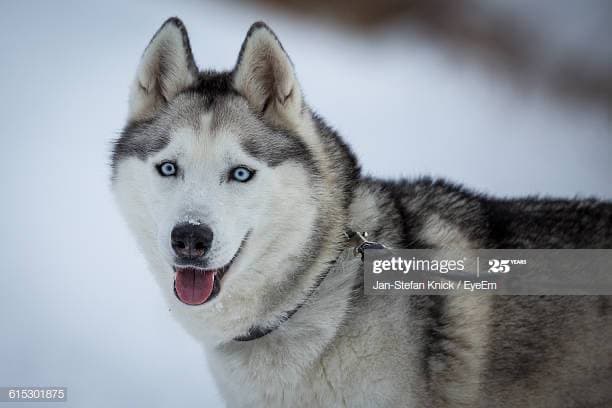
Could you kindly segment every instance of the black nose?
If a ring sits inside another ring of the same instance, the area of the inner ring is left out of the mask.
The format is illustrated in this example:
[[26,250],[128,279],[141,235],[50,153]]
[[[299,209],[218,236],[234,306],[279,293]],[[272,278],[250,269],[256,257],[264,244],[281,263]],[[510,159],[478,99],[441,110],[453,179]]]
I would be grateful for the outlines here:
[[212,230],[207,225],[196,225],[188,223],[175,225],[171,233],[171,244],[174,251],[177,256],[184,259],[195,259],[203,257],[210,248],[212,244],[213,236]]

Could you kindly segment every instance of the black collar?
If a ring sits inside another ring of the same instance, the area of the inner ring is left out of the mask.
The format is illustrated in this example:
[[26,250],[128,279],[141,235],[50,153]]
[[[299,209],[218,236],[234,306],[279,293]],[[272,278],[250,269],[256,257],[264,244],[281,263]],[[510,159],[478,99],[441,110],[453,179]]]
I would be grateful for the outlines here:
[[257,326],[253,326],[249,329],[245,335],[239,336],[234,338],[235,341],[243,342],[248,341],[255,340],[264,336],[270,333],[276,329],[282,324],[286,321],[297,312],[306,301],[306,300],[297,305],[295,308],[287,312],[282,313],[281,317],[273,326],[265,327]]

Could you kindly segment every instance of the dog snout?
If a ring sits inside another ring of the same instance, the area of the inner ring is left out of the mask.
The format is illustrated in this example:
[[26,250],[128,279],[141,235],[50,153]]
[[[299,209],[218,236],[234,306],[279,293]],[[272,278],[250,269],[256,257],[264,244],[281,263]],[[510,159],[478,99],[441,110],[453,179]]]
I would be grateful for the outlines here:
[[213,237],[213,233],[210,227],[203,224],[197,225],[187,223],[175,225],[171,233],[171,244],[176,256],[182,259],[190,259],[192,260],[202,258],[208,251],[212,245]]

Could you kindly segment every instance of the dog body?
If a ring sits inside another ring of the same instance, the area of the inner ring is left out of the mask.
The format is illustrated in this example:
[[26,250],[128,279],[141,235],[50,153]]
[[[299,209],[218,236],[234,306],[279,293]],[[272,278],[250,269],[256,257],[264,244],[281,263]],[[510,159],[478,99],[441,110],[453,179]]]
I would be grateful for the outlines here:
[[391,182],[362,177],[357,161],[343,141],[305,103],[290,60],[275,35],[262,23],[255,24],[247,35],[235,68],[229,72],[199,72],[192,55],[186,30],[178,19],[170,19],[159,29],[144,53],[131,91],[129,120],[113,151],[113,189],[121,209],[178,321],[204,346],[217,383],[229,406],[385,406],[427,407],[606,406],[612,402],[612,301],[604,297],[382,296],[363,296],[363,265],[346,246],[345,231],[367,231],[377,240],[396,248],[612,248],[612,204],[589,200],[498,200],[475,194],[443,181],[429,180]]

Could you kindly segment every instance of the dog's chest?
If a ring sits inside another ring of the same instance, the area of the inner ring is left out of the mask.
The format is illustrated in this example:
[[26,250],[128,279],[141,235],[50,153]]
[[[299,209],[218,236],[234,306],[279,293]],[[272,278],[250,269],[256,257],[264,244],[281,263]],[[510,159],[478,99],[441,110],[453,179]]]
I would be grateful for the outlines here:
[[333,341],[322,348],[316,343],[303,340],[298,344],[290,346],[280,344],[256,345],[234,353],[214,352],[208,354],[211,365],[223,397],[229,407],[265,406],[270,407],[366,407],[377,406],[381,407],[414,406],[411,402],[414,385],[411,381],[412,351],[404,348],[411,344],[405,334],[399,333],[401,324],[387,327],[382,331],[373,315],[347,325]]
[[[219,387],[228,407],[333,407],[368,407],[377,406],[384,407],[409,406],[405,388],[401,386],[402,376],[395,377],[389,372],[376,374],[347,366],[338,364],[338,361],[327,360],[313,364],[313,366],[302,372],[299,379],[294,371],[271,368],[253,370],[245,367],[239,372],[227,373],[227,378],[217,378]],[[381,369],[384,364],[375,369]]]

